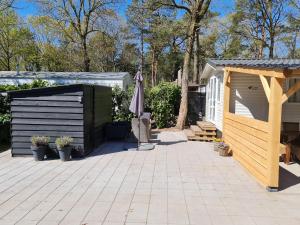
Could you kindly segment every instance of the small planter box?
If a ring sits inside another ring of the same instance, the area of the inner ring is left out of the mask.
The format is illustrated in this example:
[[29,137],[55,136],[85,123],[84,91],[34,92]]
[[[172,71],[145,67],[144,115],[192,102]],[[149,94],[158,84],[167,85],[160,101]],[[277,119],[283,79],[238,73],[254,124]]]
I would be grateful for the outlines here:
[[218,147],[219,155],[222,156],[229,156],[230,155],[229,146],[225,144],[226,145],[224,145]]

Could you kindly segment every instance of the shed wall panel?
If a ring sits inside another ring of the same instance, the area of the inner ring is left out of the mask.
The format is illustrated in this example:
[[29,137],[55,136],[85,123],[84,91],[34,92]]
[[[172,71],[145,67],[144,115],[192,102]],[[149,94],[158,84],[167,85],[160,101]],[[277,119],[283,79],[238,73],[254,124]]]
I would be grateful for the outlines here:
[[76,89],[76,90],[69,89],[64,91],[62,90],[57,91],[49,89],[43,92],[42,88],[40,92],[36,91],[35,93],[28,92],[28,94],[25,92],[18,95],[12,98],[11,106],[12,124],[11,128],[12,140],[12,155],[19,154],[28,155],[32,154],[30,148],[30,137],[37,135],[42,136],[49,136],[51,139],[50,143],[53,147],[56,138],[62,136],[70,136],[74,138],[74,147],[82,149],[84,148],[83,109],[83,105],[80,101],[84,91]]

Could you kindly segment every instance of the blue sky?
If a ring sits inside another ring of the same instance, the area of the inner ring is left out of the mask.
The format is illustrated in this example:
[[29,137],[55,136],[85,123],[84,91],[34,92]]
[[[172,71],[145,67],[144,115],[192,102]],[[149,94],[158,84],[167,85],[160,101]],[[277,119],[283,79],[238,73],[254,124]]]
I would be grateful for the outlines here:
[[[19,15],[25,18],[29,16],[36,15],[39,13],[37,8],[35,4],[30,1],[22,0],[18,0],[16,4],[17,11]],[[212,0],[211,7],[212,10],[217,12],[220,13],[220,16],[223,16],[229,13],[233,10],[234,4],[234,0]],[[123,3],[119,4],[117,9],[119,10],[117,11],[121,16],[126,17],[126,9],[129,4],[130,4],[131,0],[123,0]]]

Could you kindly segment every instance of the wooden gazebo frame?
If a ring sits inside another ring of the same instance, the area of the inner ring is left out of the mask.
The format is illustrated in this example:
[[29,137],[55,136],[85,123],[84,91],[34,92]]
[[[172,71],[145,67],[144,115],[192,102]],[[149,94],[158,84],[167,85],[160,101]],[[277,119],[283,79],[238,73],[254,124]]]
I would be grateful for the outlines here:
[[[223,137],[225,142],[228,143],[233,152],[233,156],[263,185],[269,190],[278,189],[279,185],[279,162],[280,140],[282,109],[282,104],[286,102],[290,96],[300,89],[300,80],[287,91],[283,94],[283,84],[286,79],[294,77],[300,77],[300,69],[256,68],[248,68],[241,66],[235,67],[225,66],[224,81],[224,107],[223,130]],[[262,121],[241,116],[229,112],[231,84],[230,86],[232,73],[238,73],[259,76],[265,93],[269,103],[269,108],[268,121]]]

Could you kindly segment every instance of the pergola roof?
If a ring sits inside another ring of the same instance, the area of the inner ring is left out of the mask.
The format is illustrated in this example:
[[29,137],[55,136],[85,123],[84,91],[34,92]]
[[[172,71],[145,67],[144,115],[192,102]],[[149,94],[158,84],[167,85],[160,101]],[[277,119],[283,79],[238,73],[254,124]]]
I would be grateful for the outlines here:
[[277,69],[286,69],[291,70],[300,69],[300,59],[208,59],[208,64],[209,64],[214,67],[222,66],[227,67],[241,67],[256,68]]

